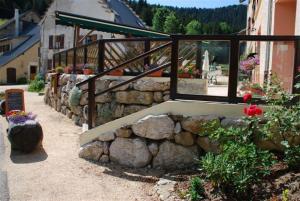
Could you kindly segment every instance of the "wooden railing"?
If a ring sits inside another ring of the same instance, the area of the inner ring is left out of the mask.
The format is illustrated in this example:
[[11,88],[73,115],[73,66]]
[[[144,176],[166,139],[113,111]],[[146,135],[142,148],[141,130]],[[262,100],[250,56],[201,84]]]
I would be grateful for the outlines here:
[[[69,65],[69,61],[72,61],[73,72],[76,73],[76,64],[79,62],[88,63],[92,62],[97,63],[97,75],[77,84],[78,88],[88,83],[88,124],[90,129],[94,126],[95,112],[95,97],[111,91],[114,89],[146,76],[152,73],[171,66],[170,75],[170,97],[173,101],[177,99],[194,100],[217,101],[221,102],[236,103],[242,102],[242,98],[237,95],[240,55],[240,44],[246,41],[251,43],[256,41],[272,43],[284,41],[285,42],[292,42],[294,45],[294,62],[293,77],[290,78],[293,84],[299,82],[300,60],[300,36],[252,36],[230,35],[174,35],[169,39],[150,39],[146,38],[128,39],[104,39],[82,47],[69,50],[54,55],[54,63],[61,65],[63,61],[65,65]],[[199,51],[199,46],[206,41],[224,41],[228,42],[229,56],[229,75],[228,92],[226,96],[214,96],[210,95],[182,94],[177,90],[179,61],[186,60],[196,60],[196,67],[202,70],[201,61],[204,52]],[[95,84],[95,80],[117,69],[126,69],[130,72],[138,71],[139,73],[136,77],[132,78],[106,90],[96,93]],[[144,44],[141,48],[129,53],[124,52],[124,48],[133,47],[139,47],[131,44],[138,42]],[[144,66],[161,60],[161,64],[151,70],[145,71]],[[126,43],[132,45],[128,47],[117,43]],[[125,53],[130,56],[124,57]],[[297,89],[293,88],[294,93]]]

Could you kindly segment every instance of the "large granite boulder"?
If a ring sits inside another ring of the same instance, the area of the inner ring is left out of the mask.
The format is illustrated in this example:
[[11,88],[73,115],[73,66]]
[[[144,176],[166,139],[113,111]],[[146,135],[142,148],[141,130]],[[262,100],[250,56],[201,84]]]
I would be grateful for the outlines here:
[[166,115],[161,115],[157,116],[149,115],[142,119],[141,119],[136,123],[132,125],[132,129],[135,135],[146,138],[156,140],[164,139],[168,139],[172,137],[174,130],[175,125],[172,119]]
[[204,132],[208,132],[206,128],[204,128],[205,124],[209,122],[215,121],[216,123],[216,124],[220,125],[220,121],[218,117],[219,116],[211,115],[202,115],[200,116],[196,116],[184,118],[181,122],[182,128],[194,134],[200,134]]
[[152,158],[152,156],[149,150],[145,141],[139,138],[132,139],[124,138],[117,138],[116,140],[112,142],[109,152],[110,152],[110,160],[119,164],[131,167],[138,168],[143,167],[149,164]]
[[181,132],[175,135],[175,142],[178,144],[180,144],[184,146],[192,146],[194,143],[194,138],[193,134],[192,134],[189,132]]
[[170,82],[161,82],[155,81],[151,79],[147,80],[140,80],[135,83],[134,84],[134,89],[140,91],[165,91],[170,89]]
[[164,141],[159,147],[159,151],[156,157],[154,157],[153,162],[153,167],[156,168],[173,169],[177,168],[181,168],[193,165],[197,163],[198,155],[198,151],[196,146],[190,147],[184,147],[180,145],[177,145],[169,141]]
[[81,147],[79,153],[79,157],[82,158],[87,159],[85,160],[99,161],[100,158],[104,152],[104,143],[99,141],[96,141],[85,145]]
[[116,99],[116,100],[118,103],[129,104],[134,104],[149,105],[153,103],[153,92],[149,92],[131,91],[119,91],[115,93]]
[[203,137],[199,136],[196,141],[197,143],[205,152],[220,153],[220,144],[216,141],[212,140],[208,137]]

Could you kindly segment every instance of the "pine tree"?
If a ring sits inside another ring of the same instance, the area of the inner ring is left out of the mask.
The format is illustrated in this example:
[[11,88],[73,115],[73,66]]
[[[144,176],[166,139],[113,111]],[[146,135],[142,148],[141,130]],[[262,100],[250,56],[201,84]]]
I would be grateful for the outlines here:
[[156,9],[153,19],[152,23],[153,25],[153,29],[157,31],[162,31],[160,32],[164,31],[164,25],[167,17],[170,13],[170,10],[166,8],[163,7],[161,8]]
[[171,12],[166,18],[165,22],[164,23],[164,32],[173,34],[178,33],[179,33],[181,29],[181,25],[179,20],[176,17],[174,12]]
[[201,34],[203,33],[202,28],[203,30],[202,24],[197,20],[193,20],[189,22],[186,27],[186,34],[193,35]]

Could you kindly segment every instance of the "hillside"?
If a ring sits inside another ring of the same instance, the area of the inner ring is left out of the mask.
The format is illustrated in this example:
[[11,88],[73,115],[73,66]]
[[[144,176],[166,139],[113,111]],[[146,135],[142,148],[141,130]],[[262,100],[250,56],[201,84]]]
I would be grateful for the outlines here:
[[202,25],[199,31],[202,34],[222,34],[233,33],[238,32],[246,27],[247,10],[247,6],[243,5],[235,5],[231,6],[212,9],[194,8],[165,7],[158,5],[151,5],[145,0],[125,0],[140,17],[145,21],[148,26],[153,26],[153,19],[158,9],[165,8],[172,12],[174,12],[176,17],[179,22],[180,26],[180,33],[186,33],[186,27],[192,20],[196,20]]

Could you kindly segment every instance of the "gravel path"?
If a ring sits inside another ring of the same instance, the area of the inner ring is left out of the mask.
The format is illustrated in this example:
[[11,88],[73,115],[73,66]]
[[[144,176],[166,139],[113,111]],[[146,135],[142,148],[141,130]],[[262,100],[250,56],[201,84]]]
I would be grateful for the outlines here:
[[43,103],[43,98],[34,93],[25,92],[25,96],[26,110],[36,113],[44,131],[43,149],[28,155],[23,155],[19,153],[11,153],[9,143],[6,137],[6,132],[7,124],[4,118],[0,116],[5,149],[4,159],[0,161],[3,171],[7,172],[8,187],[10,200],[19,200],[46,201],[51,200],[56,201],[73,201],[82,200],[87,201],[91,200],[108,201],[140,201],[157,200],[151,195],[153,186],[157,176],[159,176],[160,172],[149,172],[146,170],[139,170],[133,171],[116,166],[109,165],[105,167],[98,164],[94,164],[77,157],[79,147],[78,138],[81,128],[76,126],[62,114],[58,113]]

